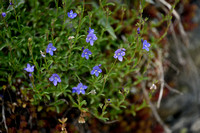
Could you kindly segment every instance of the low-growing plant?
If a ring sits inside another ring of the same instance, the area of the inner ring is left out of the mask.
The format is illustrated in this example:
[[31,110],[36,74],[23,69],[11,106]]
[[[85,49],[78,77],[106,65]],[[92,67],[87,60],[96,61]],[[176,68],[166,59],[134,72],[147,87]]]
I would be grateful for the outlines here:
[[[85,119],[84,113],[89,113],[99,119],[105,121],[117,119],[119,114],[128,108],[134,116],[136,111],[148,106],[144,98],[142,103],[137,107],[125,99],[134,88],[139,88],[141,82],[152,77],[146,76],[146,71],[150,69],[150,65],[157,56],[154,51],[159,48],[158,44],[166,35],[167,29],[159,41],[152,34],[148,34],[150,27],[148,18],[143,17],[143,10],[147,3],[143,0],[137,1],[135,5],[138,5],[128,13],[127,10],[128,6],[109,2],[107,0],[91,1],[81,1],[77,2],[72,0],[55,1],[51,0],[40,1],[34,0],[14,0],[9,3],[2,1],[0,10],[1,16],[0,26],[1,30],[0,35],[0,67],[1,82],[16,92],[20,90],[24,96],[28,96],[33,105],[43,104],[47,106],[55,107],[56,111],[60,113],[60,108],[67,103],[67,108],[77,107],[81,112],[79,120],[82,124]],[[13,85],[13,79],[22,78],[23,87],[17,88]],[[123,34],[123,30],[127,25],[131,25],[131,32]],[[168,17],[164,19],[170,24],[172,9]],[[121,19],[115,19],[115,14]],[[122,11],[119,15],[118,11]],[[141,75],[136,74],[141,72]],[[157,82],[155,80],[152,84]],[[4,90],[2,85],[1,89]],[[178,0],[173,7],[174,8]]]

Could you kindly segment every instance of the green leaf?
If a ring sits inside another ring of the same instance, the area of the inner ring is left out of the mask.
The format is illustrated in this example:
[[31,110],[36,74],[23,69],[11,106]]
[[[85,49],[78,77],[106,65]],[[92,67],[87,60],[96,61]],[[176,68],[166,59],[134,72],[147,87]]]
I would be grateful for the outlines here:
[[106,2],[106,6],[111,6],[109,5],[115,6],[115,3],[111,2],[107,3]]
[[48,100],[50,100],[50,96],[48,95],[44,95],[46,96]]
[[80,104],[80,106],[85,105],[87,105],[87,103],[84,99]]

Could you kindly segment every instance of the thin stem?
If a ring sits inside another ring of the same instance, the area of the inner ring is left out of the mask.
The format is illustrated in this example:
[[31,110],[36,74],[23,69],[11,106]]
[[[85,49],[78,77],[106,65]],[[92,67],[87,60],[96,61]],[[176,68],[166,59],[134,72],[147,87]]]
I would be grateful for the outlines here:
[[104,90],[107,79],[108,78],[110,73],[114,67],[116,63],[117,59],[116,59],[114,63],[113,63],[111,68],[108,73],[104,76],[103,80],[104,80],[102,89],[101,90],[97,96],[99,96],[103,91]]
[[79,110],[81,110],[80,101],[80,97],[77,93],[78,99],[78,106]]
[[67,4],[66,0],[63,7],[64,13],[64,18],[62,28],[62,32],[64,30],[65,26],[66,14],[66,2]]
[[69,48],[69,54],[67,58],[68,59],[67,64],[68,70],[69,68],[69,64],[71,56],[71,52],[73,47],[72,42],[72,40],[71,40]]
[[19,24],[16,12],[15,7],[15,5],[13,5],[15,16],[16,21],[20,32],[21,33],[20,25]]
[[58,16],[58,2],[59,1],[55,0],[56,8],[56,12],[57,10],[56,15],[56,19]]
[[34,82],[34,78],[33,74],[30,78],[31,81],[34,89],[36,90],[36,88]]
[[81,21],[83,16],[84,10],[84,3],[85,5],[84,0],[83,1],[83,7],[82,11],[79,15],[79,23],[76,35],[76,38],[74,43],[75,45],[78,39],[78,35],[81,27]]

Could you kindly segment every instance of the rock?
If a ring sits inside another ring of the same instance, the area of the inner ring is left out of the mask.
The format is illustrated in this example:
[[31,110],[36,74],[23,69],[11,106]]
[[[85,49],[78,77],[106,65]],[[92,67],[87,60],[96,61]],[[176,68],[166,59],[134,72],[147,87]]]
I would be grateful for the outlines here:
[[200,131],[200,118],[199,118],[192,124],[191,129],[191,131],[194,132],[198,132],[199,133]]

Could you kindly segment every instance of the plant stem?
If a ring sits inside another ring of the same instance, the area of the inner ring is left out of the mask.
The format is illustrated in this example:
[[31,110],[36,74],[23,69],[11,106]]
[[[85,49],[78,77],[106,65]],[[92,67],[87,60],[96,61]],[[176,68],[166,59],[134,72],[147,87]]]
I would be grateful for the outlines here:
[[15,18],[20,32],[21,33],[20,25],[19,24],[16,12],[15,7],[15,5],[13,5],[14,12],[15,14]]
[[111,68],[108,73],[104,76],[103,80],[104,80],[102,89],[101,90],[97,96],[99,96],[103,91],[105,87],[105,82],[106,84],[107,78],[108,78],[110,73],[114,67],[116,63],[117,59],[116,59],[114,63],[113,63]]

